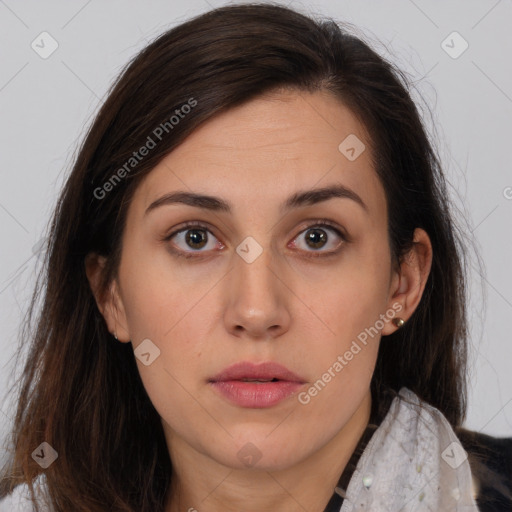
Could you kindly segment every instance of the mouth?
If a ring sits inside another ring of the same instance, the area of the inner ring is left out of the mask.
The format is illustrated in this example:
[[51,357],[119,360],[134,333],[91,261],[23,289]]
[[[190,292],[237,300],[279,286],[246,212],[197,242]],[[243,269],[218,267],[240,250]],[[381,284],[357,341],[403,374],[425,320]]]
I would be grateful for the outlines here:
[[303,383],[306,381],[284,366],[278,363],[270,361],[256,364],[247,361],[234,364],[228,367],[215,376],[208,380],[211,382],[234,381],[259,382],[285,381],[289,382],[299,382]]
[[263,408],[272,407],[295,393],[306,381],[280,364],[273,362],[255,364],[248,362],[241,362],[227,368],[214,377],[208,380],[208,384],[222,396],[232,403],[244,408]]
[[262,382],[260,383],[267,382],[276,382],[280,380],[280,379],[275,378],[271,379],[256,379],[242,378],[244,379],[239,379],[243,382]]

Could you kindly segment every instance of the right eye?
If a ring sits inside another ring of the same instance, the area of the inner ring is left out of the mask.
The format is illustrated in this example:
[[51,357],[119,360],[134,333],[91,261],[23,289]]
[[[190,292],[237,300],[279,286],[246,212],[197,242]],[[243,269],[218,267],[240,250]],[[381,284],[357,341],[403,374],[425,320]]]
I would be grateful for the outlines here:
[[174,231],[163,239],[166,241],[172,241],[172,245],[179,248],[173,251],[184,257],[192,257],[192,253],[203,253],[212,250],[216,247],[220,248],[224,247],[204,224],[196,222],[188,222],[179,229]]

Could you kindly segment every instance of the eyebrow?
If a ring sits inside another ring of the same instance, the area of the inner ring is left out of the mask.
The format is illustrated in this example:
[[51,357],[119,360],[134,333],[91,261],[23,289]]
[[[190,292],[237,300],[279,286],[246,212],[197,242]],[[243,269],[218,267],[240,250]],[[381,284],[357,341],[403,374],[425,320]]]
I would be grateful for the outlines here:
[[[297,192],[292,195],[281,205],[280,210],[282,214],[291,209],[308,206],[329,200],[333,198],[345,198],[353,200],[358,204],[368,213],[368,208],[359,195],[349,188],[339,184],[332,186]],[[183,204],[212,211],[231,213],[232,209],[231,203],[221,198],[212,196],[182,191],[176,191],[164,195],[152,202],[146,210],[144,215],[164,205],[179,204]]]

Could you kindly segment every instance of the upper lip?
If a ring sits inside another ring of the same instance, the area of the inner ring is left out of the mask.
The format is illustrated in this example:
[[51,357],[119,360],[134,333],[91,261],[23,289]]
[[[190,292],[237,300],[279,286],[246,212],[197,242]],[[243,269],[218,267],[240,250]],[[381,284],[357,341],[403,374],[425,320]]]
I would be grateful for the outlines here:
[[279,363],[273,362],[265,362],[257,364],[249,362],[238,362],[226,368],[208,381],[213,382],[248,379],[255,380],[269,380],[276,379],[285,381],[305,383],[305,381],[294,373]]

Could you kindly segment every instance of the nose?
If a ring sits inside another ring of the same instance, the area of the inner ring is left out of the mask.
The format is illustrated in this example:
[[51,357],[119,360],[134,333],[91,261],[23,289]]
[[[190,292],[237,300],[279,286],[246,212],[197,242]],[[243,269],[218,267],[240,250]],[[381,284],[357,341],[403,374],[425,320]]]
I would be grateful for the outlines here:
[[285,333],[289,329],[291,318],[289,309],[291,290],[286,286],[285,277],[273,260],[270,248],[264,248],[262,253],[253,261],[246,260],[237,253],[233,254],[233,262],[234,266],[229,274],[227,289],[227,300],[224,317],[226,329],[235,336],[266,340],[275,338]]

